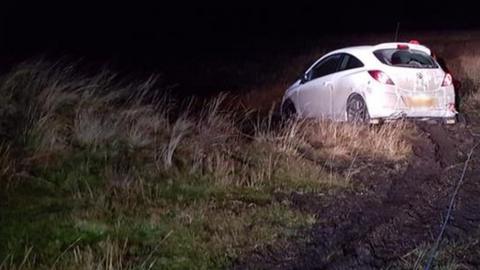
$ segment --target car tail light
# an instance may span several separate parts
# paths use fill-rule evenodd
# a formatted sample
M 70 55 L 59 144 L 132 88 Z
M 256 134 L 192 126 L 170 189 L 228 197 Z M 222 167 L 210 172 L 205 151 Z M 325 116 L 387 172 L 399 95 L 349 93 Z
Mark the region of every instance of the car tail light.
M 409 46 L 405 44 L 398 44 L 397 47 L 397 49 L 402 50 L 408 50 L 409 48 Z
M 443 86 L 448 86 L 452 85 L 453 81 L 453 79 L 451 75 L 452 74 L 447 73 L 446 74 L 443 80 L 442 85 Z
M 395 85 L 394 84 L 390 77 L 382 71 L 378 70 L 370 70 L 368 72 L 372 78 L 383 84 L 391 85 Z

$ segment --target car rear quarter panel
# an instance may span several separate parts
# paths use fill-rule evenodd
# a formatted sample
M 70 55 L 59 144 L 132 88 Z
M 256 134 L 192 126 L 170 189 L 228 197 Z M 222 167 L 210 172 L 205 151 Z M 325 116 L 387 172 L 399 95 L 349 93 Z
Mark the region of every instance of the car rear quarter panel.
M 342 121 L 346 120 L 346 110 L 348 98 L 353 94 L 357 94 L 361 96 L 365 99 L 365 94 L 368 84 L 368 74 L 365 68 L 359 68 L 342 72 L 337 76 L 332 103 L 334 110 L 334 119 Z

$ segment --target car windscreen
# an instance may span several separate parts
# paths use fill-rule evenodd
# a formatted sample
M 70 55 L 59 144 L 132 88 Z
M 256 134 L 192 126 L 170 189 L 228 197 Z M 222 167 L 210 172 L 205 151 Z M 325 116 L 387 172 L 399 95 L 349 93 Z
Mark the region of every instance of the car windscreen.
M 374 51 L 376 58 L 384 64 L 392 66 L 404 67 L 413 68 L 438 68 L 438 65 L 432 57 L 426 53 L 422 51 L 417 50 L 401 49 L 382 49 Z

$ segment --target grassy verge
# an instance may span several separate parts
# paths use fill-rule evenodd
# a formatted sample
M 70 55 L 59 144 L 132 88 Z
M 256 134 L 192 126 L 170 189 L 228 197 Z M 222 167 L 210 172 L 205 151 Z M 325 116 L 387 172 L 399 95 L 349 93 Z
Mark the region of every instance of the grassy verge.
M 315 223 L 315 217 L 290 207 L 288 196 L 276 196 L 293 192 L 323 192 L 352 188 L 349 172 L 337 174 L 306 158 L 299 149 L 310 148 L 322 155 L 340 157 L 349 162 L 359 154 L 395 160 L 404 158 L 410 153 L 402 134 L 405 128 L 387 127 L 376 129 L 326 123 L 301 123 L 295 122 L 273 125 L 270 118 L 252 120 L 251 114 L 225 105 L 223 95 L 203 104 L 179 104 L 163 95 L 154 79 L 132 83 L 121 82 L 114 74 L 102 72 L 94 76 L 81 76 L 74 67 L 37 63 L 20 66 L 2 78 L 0 93 L 1 115 L 0 130 L 3 139 L 0 146 L 0 269 L 202 269 L 225 268 L 238 257 L 269 245 L 278 245 L 291 237 L 299 237 L 298 231 Z M 382 143 L 357 144 L 353 142 L 360 133 L 379 138 Z

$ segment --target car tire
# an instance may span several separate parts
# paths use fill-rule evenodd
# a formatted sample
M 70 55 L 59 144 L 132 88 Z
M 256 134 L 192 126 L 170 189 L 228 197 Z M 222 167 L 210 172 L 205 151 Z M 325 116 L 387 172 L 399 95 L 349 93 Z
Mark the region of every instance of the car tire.
M 286 99 L 288 100 L 285 100 L 281 107 L 281 114 L 283 119 L 287 120 L 296 118 L 297 112 L 295 107 L 293 103 L 290 99 Z
M 346 108 L 347 120 L 348 122 L 357 123 L 368 123 L 370 119 L 369 113 L 366 104 L 363 99 L 360 95 L 352 95 L 347 101 L 347 110 Z

